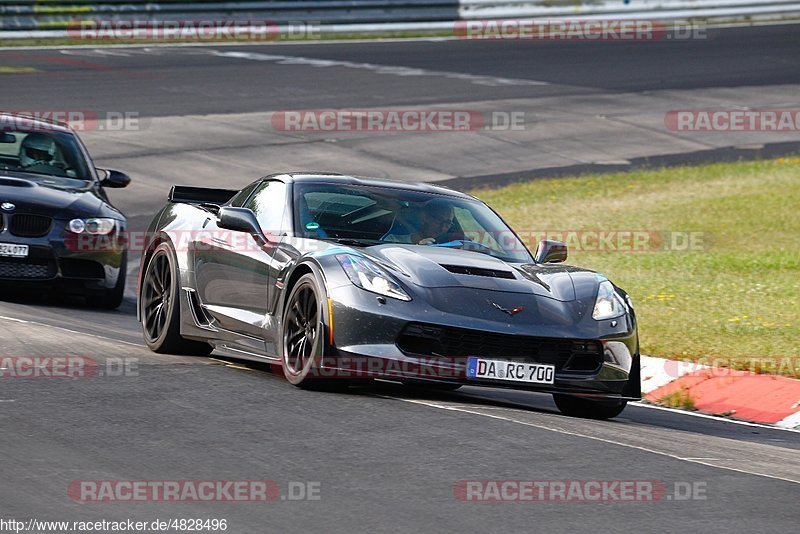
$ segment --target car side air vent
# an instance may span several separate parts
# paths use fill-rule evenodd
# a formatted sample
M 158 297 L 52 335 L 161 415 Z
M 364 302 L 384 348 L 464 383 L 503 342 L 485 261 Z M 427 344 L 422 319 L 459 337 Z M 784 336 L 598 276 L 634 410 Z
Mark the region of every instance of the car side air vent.
M 186 291 L 190 310 L 197 326 L 199 327 L 216 331 L 212 324 L 213 320 L 206 312 L 199 300 L 195 291 L 186 289 Z
M 515 279 L 513 272 L 509 271 L 490 269 L 467 266 L 455 265 L 448 265 L 443 264 L 440 265 L 450 272 L 457 274 L 498 278 L 511 279 Z

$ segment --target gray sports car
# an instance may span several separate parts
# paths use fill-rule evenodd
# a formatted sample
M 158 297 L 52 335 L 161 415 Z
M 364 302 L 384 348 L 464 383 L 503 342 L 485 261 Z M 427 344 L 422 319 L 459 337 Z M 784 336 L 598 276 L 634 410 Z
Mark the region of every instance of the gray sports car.
M 140 271 L 138 313 L 147 345 L 156 352 L 206 354 L 215 349 L 232 356 L 281 365 L 287 380 L 298 387 L 330 387 L 378 378 L 449 391 L 466 385 L 550 392 L 563 414 L 606 419 L 620 414 L 628 401 L 641 398 L 636 317 L 629 296 L 599 273 L 565 265 L 566 245 L 552 241 L 540 241 L 534 255 L 492 209 L 472 196 L 438 186 L 319 173 L 294 173 L 270 175 L 238 190 L 173 186 L 168 203 L 155 217 L 148 232 Z

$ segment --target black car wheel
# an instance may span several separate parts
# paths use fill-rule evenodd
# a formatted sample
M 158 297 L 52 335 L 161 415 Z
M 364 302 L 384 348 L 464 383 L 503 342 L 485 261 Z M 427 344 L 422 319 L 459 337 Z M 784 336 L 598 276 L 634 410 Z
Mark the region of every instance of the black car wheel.
M 207 355 L 214 349 L 207 343 L 184 339 L 180 334 L 180 314 L 179 285 L 174 257 L 169 245 L 162 243 L 156 249 L 149 260 L 142 284 L 140 300 L 140 313 L 145 342 L 152 351 L 160 353 Z
M 623 411 L 627 404 L 627 401 L 614 401 L 592 400 L 568 395 L 554 394 L 553 398 L 557 407 L 563 414 L 576 417 L 595 419 L 609 419 L 617 416 Z
M 284 307 L 282 341 L 282 361 L 285 378 L 293 385 L 304 388 L 315 388 L 332 385 L 332 381 L 319 377 L 320 364 L 326 344 L 324 337 L 324 327 L 322 319 L 322 302 L 316 279 L 313 274 L 306 274 L 299 279 L 292 289 Z

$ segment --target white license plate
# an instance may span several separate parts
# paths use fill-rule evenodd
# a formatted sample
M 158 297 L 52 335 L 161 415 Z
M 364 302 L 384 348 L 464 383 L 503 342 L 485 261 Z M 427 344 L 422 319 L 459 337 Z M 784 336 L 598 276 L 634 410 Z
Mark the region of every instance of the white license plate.
M 467 378 L 474 378 L 521 382 L 537 384 L 554 384 L 555 365 L 546 364 L 537 364 L 485 359 L 474 357 L 468 357 L 466 374 Z
M 0 243 L 0 256 L 5 257 L 28 257 L 29 249 L 28 245 L 11 244 L 5 243 Z

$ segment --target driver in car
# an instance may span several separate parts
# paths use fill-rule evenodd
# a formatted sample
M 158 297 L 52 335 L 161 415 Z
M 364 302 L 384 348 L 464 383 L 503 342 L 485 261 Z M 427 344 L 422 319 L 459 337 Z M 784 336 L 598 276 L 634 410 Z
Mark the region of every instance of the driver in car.
M 58 148 L 55 142 L 50 136 L 40 133 L 33 133 L 26 136 L 23 140 L 20 147 L 19 159 L 21 168 L 33 172 L 38 172 L 47 174 L 57 172 L 61 174 L 64 170 L 59 163 L 57 156 L 59 153 Z
M 436 198 L 427 202 L 422 206 L 419 221 L 419 229 L 410 233 L 398 233 L 404 230 L 393 226 L 381 240 L 390 242 L 426 245 L 436 243 L 436 238 L 444 234 L 452 227 L 454 220 L 454 211 L 452 205 L 445 199 Z

